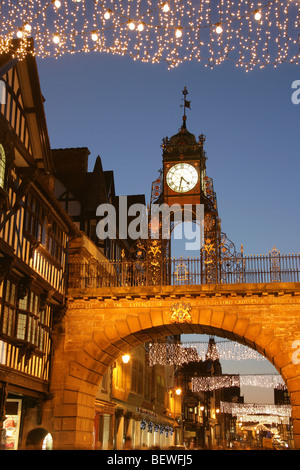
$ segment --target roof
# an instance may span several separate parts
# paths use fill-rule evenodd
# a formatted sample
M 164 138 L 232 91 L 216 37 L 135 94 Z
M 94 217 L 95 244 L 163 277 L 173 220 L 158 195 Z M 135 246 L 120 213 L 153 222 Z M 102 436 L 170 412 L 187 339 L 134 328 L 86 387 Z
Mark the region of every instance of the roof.
M 100 203 L 108 203 L 108 194 L 110 189 L 114 198 L 114 177 L 112 171 L 104 172 L 100 156 L 97 156 L 93 171 L 88 172 L 88 159 L 91 151 L 86 147 L 78 147 L 76 148 L 68 148 L 52 149 L 52 153 L 55 167 L 55 177 L 62 182 L 67 189 L 80 201 L 86 213 L 90 211 L 95 212 Z
M 198 158 L 202 151 L 202 145 L 197 142 L 195 135 L 189 132 L 185 126 L 182 126 L 178 133 L 174 134 L 170 139 L 166 138 L 164 141 L 163 152 L 163 156 L 165 161 L 170 160 L 176 160 L 182 156 L 193 159 Z

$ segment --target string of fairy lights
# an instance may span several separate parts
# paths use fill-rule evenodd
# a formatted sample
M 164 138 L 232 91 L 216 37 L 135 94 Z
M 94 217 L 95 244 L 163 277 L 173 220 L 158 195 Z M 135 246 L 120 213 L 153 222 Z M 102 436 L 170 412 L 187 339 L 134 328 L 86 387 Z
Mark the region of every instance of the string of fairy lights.
M 175 342 L 154 342 L 148 344 L 148 354 L 150 367 L 157 365 L 176 365 L 181 366 L 186 363 L 203 361 L 207 359 L 216 360 L 234 360 L 239 361 L 248 359 L 260 361 L 266 359 L 256 351 L 242 344 L 232 341 L 222 341 L 214 343 L 216 344 L 208 351 L 208 342 L 183 342 L 179 343 Z
M 191 390 L 196 393 L 204 391 L 212 391 L 223 388 L 250 386 L 254 387 L 267 388 L 276 388 L 285 389 L 285 383 L 280 375 L 270 374 L 259 374 L 255 375 L 251 374 L 241 375 L 234 374 L 234 375 L 226 375 L 207 377 L 203 376 L 199 377 L 191 377 Z
M 66 53 L 87 52 L 100 52 L 130 56 L 135 60 L 156 63 L 165 61 L 171 69 L 188 60 L 203 61 L 206 66 L 213 67 L 220 64 L 225 60 L 233 61 L 238 66 L 245 67 L 247 71 L 255 67 L 276 66 L 284 62 L 299 63 L 300 14 L 298 0 L 193 0 L 50 0 L 26 0 L 20 3 L 13 0 L 3 0 L 0 4 L 0 52 L 12 51 L 16 55 L 21 57 L 27 54 L 33 38 L 34 47 L 32 53 L 40 57 L 59 57 Z M 17 45 L 15 39 L 19 40 Z
M 291 418 L 291 405 L 284 405 L 262 404 L 250 404 L 238 403 L 224 402 L 220 402 L 220 411 L 224 413 L 228 413 L 234 416 L 243 417 L 241 416 L 256 415 L 271 415 L 280 417 L 285 418 Z
M 260 414 L 253 414 L 237 415 L 239 425 L 240 424 L 249 423 L 262 423 L 265 425 L 289 425 L 290 423 L 290 416 L 277 416 L 273 414 L 268 415 L 264 413 Z M 268 411 L 268 408 L 263 411 Z M 274 411 L 273 409 L 270 411 Z
M 158 342 L 148 343 L 148 359 L 150 368 L 156 365 L 164 366 L 171 365 L 182 366 L 191 362 L 195 363 L 208 360 L 238 360 L 238 361 L 250 359 L 258 360 L 265 359 L 259 353 L 246 346 L 236 342 L 229 341 L 209 342 L 175 342 L 167 341 L 165 342 Z M 277 374 L 223 374 L 210 376 L 202 375 L 192 375 L 190 378 L 190 389 L 192 393 L 213 392 L 217 390 L 234 387 L 254 387 L 275 389 L 286 391 L 287 387 L 281 375 Z M 228 402 L 220 401 L 220 411 L 235 416 L 242 423 L 252 422 L 277 425 L 289 424 L 291 417 L 291 405 L 282 405 Z

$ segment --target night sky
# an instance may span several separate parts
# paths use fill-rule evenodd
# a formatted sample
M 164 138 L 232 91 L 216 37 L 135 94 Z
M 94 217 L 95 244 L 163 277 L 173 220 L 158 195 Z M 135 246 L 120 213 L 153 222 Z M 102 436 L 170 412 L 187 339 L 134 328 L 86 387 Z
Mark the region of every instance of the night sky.
M 242 243 L 246 254 L 265 254 L 275 246 L 282 253 L 299 253 L 299 236 L 300 230 L 299 207 L 300 188 L 299 179 L 300 168 L 299 141 L 300 106 L 292 103 L 292 82 L 300 78 L 299 66 L 283 64 L 279 67 L 247 72 L 231 63 L 225 63 L 211 70 L 196 62 L 189 62 L 169 71 L 166 64 L 153 65 L 133 61 L 129 58 L 102 54 L 77 54 L 57 59 L 38 59 L 38 63 L 42 92 L 46 100 L 45 105 L 51 148 L 87 146 L 90 150 L 90 170 L 97 155 L 101 156 L 104 170 L 114 170 L 116 193 L 120 195 L 144 193 L 150 201 L 151 182 L 155 180 L 162 165 L 161 138 L 177 133 L 182 123 L 182 91 L 185 85 L 189 93 L 187 99 L 191 100 L 191 110 L 187 110 L 187 129 L 197 137 L 202 133 L 206 135 L 205 149 L 207 153 L 207 175 L 213 178 L 223 230 L 239 249 Z
M 101 54 L 77 54 L 57 59 L 37 59 L 42 92 L 46 100 L 45 108 L 51 148 L 76 147 L 88 147 L 90 151 L 90 171 L 93 167 L 95 159 L 100 154 L 104 170 L 114 170 L 116 191 L 117 195 L 144 194 L 149 202 L 152 181 L 156 179 L 162 164 L 162 151 L 160 147 L 163 137 L 170 137 L 178 132 L 182 121 L 182 91 L 185 85 L 189 93 L 187 99 L 191 101 L 191 110 L 187 110 L 187 129 L 197 137 L 202 133 L 206 135 L 205 149 L 207 153 L 207 175 L 213 178 L 223 230 L 239 249 L 242 243 L 246 254 L 265 254 L 275 246 L 283 253 L 298 253 L 300 249 L 299 237 L 300 229 L 299 206 L 300 189 L 299 178 L 300 171 L 299 140 L 300 106 L 292 103 L 292 82 L 300 79 L 299 66 L 284 64 L 276 68 L 247 72 L 231 63 L 225 63 L 211 70 L 196 62 L 188 62 L 169 72 L 166 64 L 143 64 L 124 57 Z M 270 364 L 255 362 L 250 373 L 276 371 Z M 235 372 L 239 364 L 230 368 L 231 373 Z M 258 401 L 264 401 L 262 389 Z M 269 396 L 264 400 L 270 402 Z

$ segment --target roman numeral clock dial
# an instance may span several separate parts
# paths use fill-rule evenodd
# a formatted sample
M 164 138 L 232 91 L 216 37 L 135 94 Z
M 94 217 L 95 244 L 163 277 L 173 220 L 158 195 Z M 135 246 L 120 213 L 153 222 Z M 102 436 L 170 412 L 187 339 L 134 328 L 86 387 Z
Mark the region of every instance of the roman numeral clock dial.
M 185 193 L 193 189 L 197 183 L 198 179 L 198 173 L 196 169 L 192 165 L 185 163 L 180 163 L 173 166 L 168 172 L 166 176 L 166 181 L 170 189 L 176 192 L 181 193 Z

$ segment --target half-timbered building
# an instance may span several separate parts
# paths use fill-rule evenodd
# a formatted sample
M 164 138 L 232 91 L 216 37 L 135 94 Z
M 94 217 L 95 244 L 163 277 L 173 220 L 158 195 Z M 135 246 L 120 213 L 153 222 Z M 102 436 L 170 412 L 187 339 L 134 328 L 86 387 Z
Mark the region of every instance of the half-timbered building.
M 57 199 L 63 208 L 70 216 L 83 236 L 81 243 L 87 238 L 94 244 L 98 252 L 98 259 L 103 261 L 103 257 L 108 260 L 117 260 L 121 259 L 122 253 L 128 255 L 136 241 L 130 238 L 127 234 L 120 236 L 119 219 L 119 202 L 120 196 L 116 195 L 113 171 L 103 169 L 101 157 L 97 155 L 92 171 L 88 171 L 89 158 L 90 152 L 86 146 L 79 148 L 68 148 L 52 149 L 52 153 L 55 169 L 55 186 L 54 193 Z M 97 208 L 103 204 L 108 204 L 114 207 L 116 212 L 116 234 L 115 238 L 109 237 L 102 239 L 97 232 L 97 225 L 101 217 L 97 216 Z M 131 195 L 126 196 L 128 208 L 134 204 L 141 204 L 146 206 L 145 195 Z M 128 226 L 133 217 L 127 217 Z
M 24 60 L 18 60 L 8 54 L 0 56 L 1 99 L 0 106 L 0 415 L 1 449 L 23 448 L 30 443 L 30 437 L 35 432 L 47 434 L 47 430 L 41 428 L 43 409 L 49 397 L 49 386 L 51 373 L 52 327 L 64 308 L 66 283 L 66 270 L 69 240 L 77 236 L 78 232 L 75 225 L 54 196 L 53 162 L 47 130 L 45 115 L 36 62 L 31 53 Z

